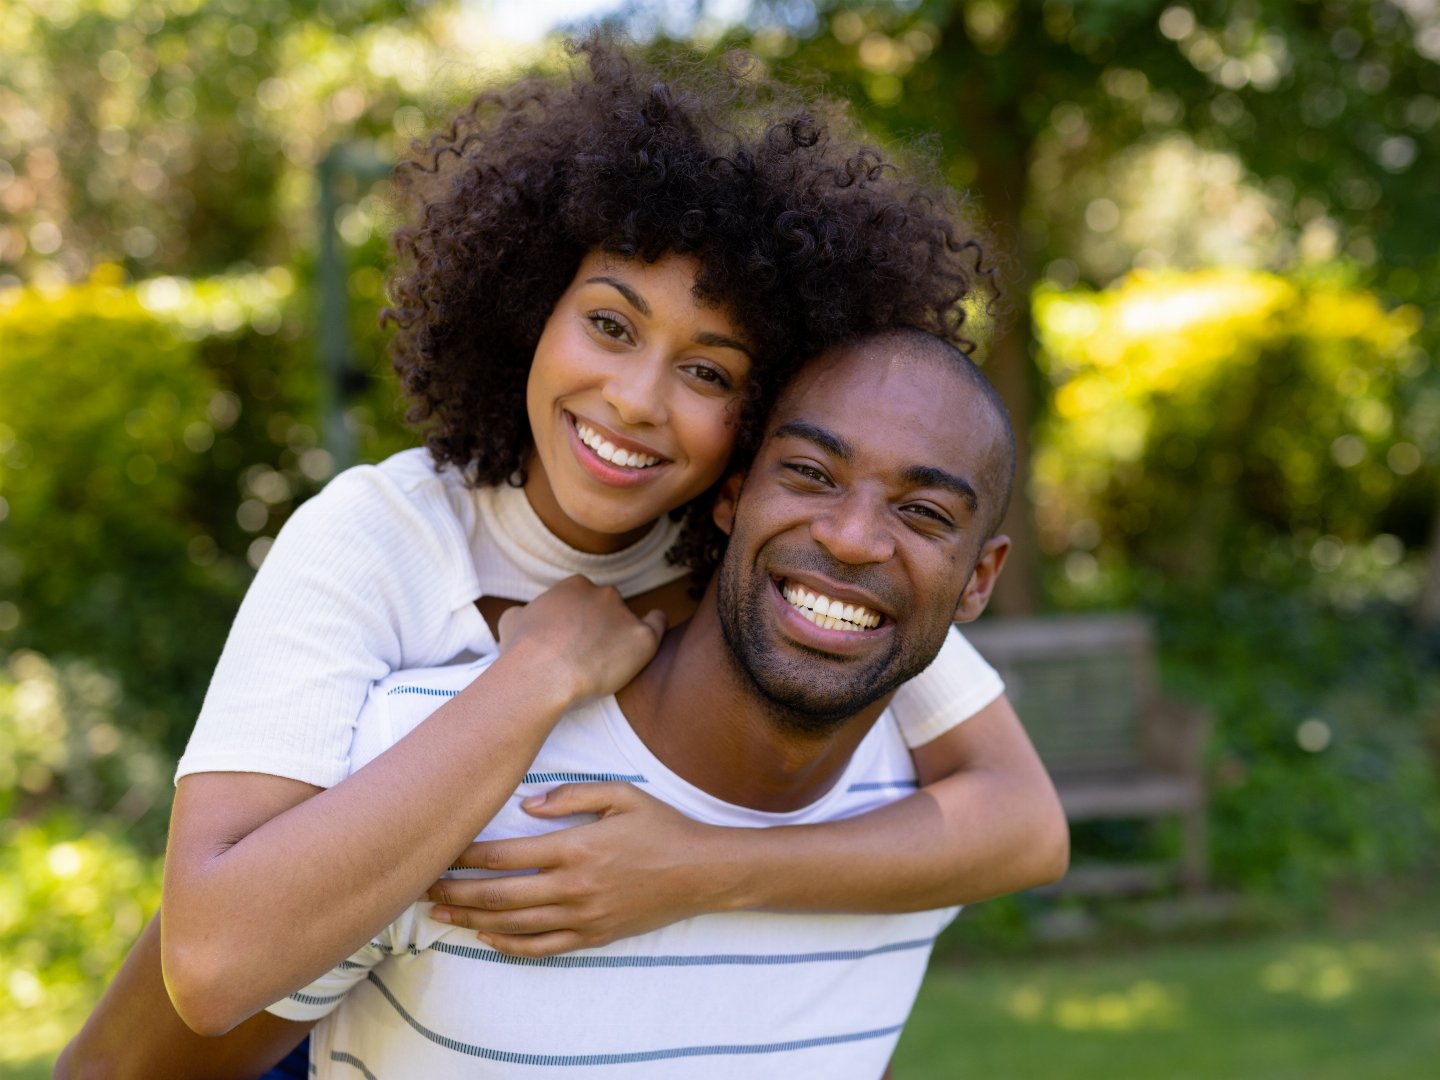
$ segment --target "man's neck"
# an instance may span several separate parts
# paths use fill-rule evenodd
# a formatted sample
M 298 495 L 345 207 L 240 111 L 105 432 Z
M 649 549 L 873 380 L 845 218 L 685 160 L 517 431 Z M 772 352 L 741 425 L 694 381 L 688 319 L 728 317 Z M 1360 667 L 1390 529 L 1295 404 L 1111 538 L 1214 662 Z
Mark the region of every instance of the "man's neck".
M 823 795 L 842 774 L 852 755 L 886 705 L 883 700 L 839 723 L 825 735 L 803 732 L 786 725 L 776 704 L 764 699 L 731 659 L 713 605 L 713 595 L 708 595 L 692 619 L 667 633 L 653 662 L 616 696 L 621 709 L 638 737 L 672 771 L 709 794 L 731 803 L 776 813 L 800 809 Z

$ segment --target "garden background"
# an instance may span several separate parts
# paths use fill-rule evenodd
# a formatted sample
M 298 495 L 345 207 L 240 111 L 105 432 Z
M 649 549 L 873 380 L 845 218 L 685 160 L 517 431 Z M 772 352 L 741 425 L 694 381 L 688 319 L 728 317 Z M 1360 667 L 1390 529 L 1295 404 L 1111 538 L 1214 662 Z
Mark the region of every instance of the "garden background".
M 877 140 L 935 162 L 987 217 L 1006 248 L 1007 319 L 988 339 L 983 359 L 1022 428 L 1026 481 L 1009 529 L 1020 545 L 996 604 L 1007 612 L 1140 608 L 1156 620 L 1166 689 L 1212 708 L 1219 720 L 1208 752 L 1214 877 L 1238 903 L 1225 923 L 1161 940 L 1113 915 L 1098 942 L 1059 954 L 1035 930 L 1055 902 L 1026 897 L 979 907 L 960 922 L 902 1048 L 900 1076 L 1077 1074 L 1113 1075 L 1420 1076 L 1440 1052 L 1440 925 L 1434 918 L 1440 741 L 1440 15 L 1436 0 L 1044 0 L 758 1 L 633 5 L 620 16 L 650 48 L 746 46 L 764 65 L 850 100 Z M 0 8 L 0 1068 L 40 1076 L 154 907 L 173 769 L 243 589 L 289 512 L 344 464 L 411 446 L 377 327 L 391 226 L 383 168 L 490 80 L 567 62 L 554 37 L 527 36 L 498 6 L 457 0 L 12 0 Z M 1175 839 L 1116 826 L 1076 833 L 1077 855 L 1140 856 Z

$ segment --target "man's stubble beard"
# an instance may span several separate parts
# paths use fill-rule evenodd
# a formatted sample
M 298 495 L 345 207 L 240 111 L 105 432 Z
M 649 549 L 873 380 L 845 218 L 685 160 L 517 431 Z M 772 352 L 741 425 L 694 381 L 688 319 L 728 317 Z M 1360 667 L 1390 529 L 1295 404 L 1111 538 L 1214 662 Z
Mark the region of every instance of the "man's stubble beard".
M 933 648 L 906 649 L 907 643 L 897 632 L 890 635 L 890 648 L 873 662 L 848 664 L 837 674 L 834 657 L 816 650 L 813 667 L 800 658 L 788 662 L 766 646 L 773 643 L 766 633 L 769 575 L 754 570 L 748 590 L 728 550 L 717 575 L 717 608 L 729 663 L 756 692 L 757 698 L 778 725 L 796 734 L 815 737 L 828 735 L 858 713 L 928 667 L 944 642 L 943 633 Z M 807 560 L 818 571 L 839 582 L 850 576 L 841 564 L 812 555 Z M 732 536 L 730 551 L 737 547 Z M 804 646 L 791 645 L 807 653 Z

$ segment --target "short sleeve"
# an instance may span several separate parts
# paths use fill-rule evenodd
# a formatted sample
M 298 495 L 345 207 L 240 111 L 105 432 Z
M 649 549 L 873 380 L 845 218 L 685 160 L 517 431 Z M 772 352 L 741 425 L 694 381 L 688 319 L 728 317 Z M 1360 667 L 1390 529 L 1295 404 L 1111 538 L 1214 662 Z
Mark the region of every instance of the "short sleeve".
M 208 771 L 264 772 L 328 788 L 345 777 L 353 725 L 372 683 L 409 661 L 438 662 L 450 646 L 442 639 L 453 632 L 453 611 L 473 608 L 474 574 L 460 528 L 443 497 L 401 487 L 376 466 L 349 469 L 296 511 L 282 529 L 245 596 L 222 653 L 176 777 Z
M 907 745 L 913 748 L 928 743 L 978 712 L 1004 692 L 1004 684 L 998 673 L 963 636 L 953 625 L 941 650 L 930 666 L 898 690 L 890 707 Z
M 337 1008 L 352 989 L 367 978 L 369 972 L 388 956 L 390 951 L 381 941 L 372 941 L 330 971 L 302 989 L 267 1007 L 265 1011 L 282 1019 L 302 1022 L 319 1020 Z

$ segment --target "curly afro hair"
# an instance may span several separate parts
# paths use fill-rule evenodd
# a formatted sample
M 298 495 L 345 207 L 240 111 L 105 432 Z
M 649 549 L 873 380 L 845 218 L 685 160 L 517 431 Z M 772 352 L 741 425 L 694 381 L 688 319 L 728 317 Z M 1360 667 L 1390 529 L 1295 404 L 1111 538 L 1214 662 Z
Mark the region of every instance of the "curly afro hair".
M 653 262 L 668 253 L 694 256 L 701 268 L 695 288 L 700 299 L 726 308 L 756 352 L 738 425 L 736 460 L 743 465 L 753 453 L 777 391 L 805 361 L 829 346 L 893 325 L 921 328 L 971 351 L 962 330 L 967 300 L 985 271 L 981 247 L 953 191 L 924 176 L 908 175 L 858 139 L 853 122 L 834 103 L 805 103 L 734 56 L 713 70 L 693 60 L 665 74 L 611 35 L 598 32 L 567 47 L 576 59 L 567 78 L 531 77 L 483 95 L 397 168 L 395 187 L 411 221 L 394 235 L 399 261 L 390 286 L 393 361 L 437 465 L 457 467 L 471 484 L 521 483 L 532 443 L 524 398 L 532 354 L 547 320 L 587 253 L 596 249 Z M 708 520 L 709 493 L 675 512 L 692 514 L 670 558 L 704 576 L 713 566 L 723 540 Z

